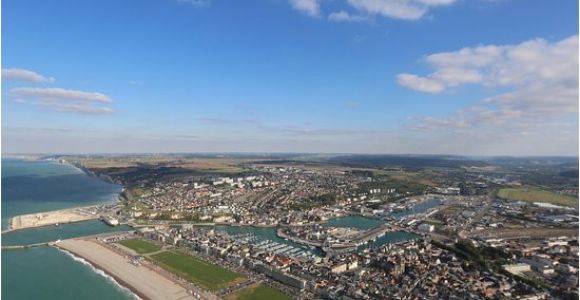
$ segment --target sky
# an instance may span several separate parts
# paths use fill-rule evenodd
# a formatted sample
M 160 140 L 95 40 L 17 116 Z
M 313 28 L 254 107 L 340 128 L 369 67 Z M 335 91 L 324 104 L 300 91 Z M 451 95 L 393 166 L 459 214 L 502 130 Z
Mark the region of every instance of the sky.
M 578 0 L 569 0 L 223 0 L 113 0 L 85 1 L 3 0 L 2 5 L 2 153 L 284 152 L 337 153 L 498 155 L 578 155 Z

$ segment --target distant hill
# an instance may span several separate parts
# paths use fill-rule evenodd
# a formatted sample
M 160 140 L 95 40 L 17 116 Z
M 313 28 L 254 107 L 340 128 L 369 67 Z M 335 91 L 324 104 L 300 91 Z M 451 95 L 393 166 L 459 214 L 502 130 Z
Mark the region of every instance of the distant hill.
M 477 160 L 475 160 L 460 156 L 440 155 L 339 155 L 324 159 L 328 162 L 343 165 L 363 167 L 400 167 L 415 168 L 434 167 L 457 168 L 464 166 L 486 166 L 490 164 Z
M 482 158 L 483 161 L 489 162 L 493 164 L 501 165 L 522 166 L 528 166 L 532 165 L 543 166 L 571 165 L 578 165 L 579 161 L 579 157 L 568 157 L 548 156 L 543 157 L 494 157 Z

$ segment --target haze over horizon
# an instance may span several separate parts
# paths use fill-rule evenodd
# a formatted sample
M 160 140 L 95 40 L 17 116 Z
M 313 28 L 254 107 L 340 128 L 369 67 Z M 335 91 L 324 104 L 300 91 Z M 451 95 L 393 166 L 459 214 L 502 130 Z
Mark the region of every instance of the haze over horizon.
M 2 125 L 2 153 L 156 153 L 245 152 L 407 154 L 503 155 L 520 156 L 578 156 L 578 1 L 542 1 L 504 0 L 444 1 L 298 0 L 229 1 L 201 0 L 100 1 L 93 3 L 27 0 L 6 2 L 3 6 Z

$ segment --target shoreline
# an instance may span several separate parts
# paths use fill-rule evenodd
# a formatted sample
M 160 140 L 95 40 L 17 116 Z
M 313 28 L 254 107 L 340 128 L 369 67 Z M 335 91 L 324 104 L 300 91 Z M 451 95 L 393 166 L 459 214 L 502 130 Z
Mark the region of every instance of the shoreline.
M 74 210 L 87 210 L 114 204 L 120 204 L 125 188 L 124 186 L 96 175 L 92 172 L 76 165 L 64 159 L 44 158 L 40 156 L 4 156 L 2 158 L 26 161 L 36 161 L 52 163 L 58 165 L 63 165 L 73 169 L 84 175 L 91 177 L 106 183 L 116 185 L 120 187 L 120 191 L 110 193 L 111 199 L 89 203 L 77 203 L 79 206 L 74 205 L 66 208 L 54 210 L 33 212 L 11 216 L 8 220 L 7 228 L 2 230 L 0 234 L 3 234 L 25 229 L 31 229 L 52 226 L 58 224 L 65 224 L 81 222 L 100 219 L 99 215 L 88 216 L 85 214 L 75 213 Z M 22 218 L 30 218 L 35 216 L 37 221 L 42 222 L 39 224 L 27 224 L 23 226 L 14 227 L 14 222 L 22 222 Z M 56 220 L 43 222 L 40 217 L 49 218 L 57 217 Z M 29 223 L 35 220 L 28 220 Z M 49 216 L 42 216 L 43 214 Z
M 146 300 L 158 299 L 163 300 L 186 299 L 194 299 L 180 283 L 171 280 L 145 265 L 137 266 L 129 262 L 128 255 L 123 255 L 112 250 L 108 247 L 92 239 L 80 238 L 61 241 L 52 245 L 60 251 L 66 251 L 90 264 L 94 271 L 101 271 L 105 274 L 113 279 L 121 286 L 134 294 L 141 299 Z
M 78 256 L 71 252 L 64 249 L 58 247 L 54 247 L 59 251 L 70 257 L 75 261 L 88 266 L 91 270 L 91 271 L 100 275 L 115 285 L 122 290 L 131 294 L 135 299 L 140 300 L 147 300 L 139 296 L 135 291 L 130 288 L 121 280 L 101 269 L 97 266 L 82 257 Z
M 119 196 L 120 196 L 124 189 L 125 191 L 125 186 L 114 181 L 108 176 L 105 177 L 97 174 L 94 172 L 86 168 L 79 164 L 77 164 L 70 162 L 65 159 L 62 159 L 58 161 L 59 164 L 63 164 L 75 169 L 81 172 L 90 177 L 92 177 L 102 181 L 110 184 L 119 185 L 121 188 L 121 192 L 119 192 Z
M 90 267 L 92 272 L 96 273 L 102 276 L 104 274 L 105 279 L 109 280 L 122 289 L 130 292 L 135 298 L 143 300 L 154 300 L 144 296 L 137 290 L 133 288 L 124 281 L 118 277 L 100 268 L 99 265 L 84 257 L 62 248 L 55 246 L 56 249 L 70 256 L 75 260 Z

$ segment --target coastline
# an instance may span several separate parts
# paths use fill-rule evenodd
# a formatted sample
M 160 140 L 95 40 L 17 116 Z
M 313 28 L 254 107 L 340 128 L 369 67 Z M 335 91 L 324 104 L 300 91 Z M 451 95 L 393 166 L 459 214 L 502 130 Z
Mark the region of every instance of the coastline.
M 118 183 L 114 181 L 108 176 L 103 176 L 99 175 L 92 171 L 86 168 L 79 164 L 77 164 L 70 162 L 65 159 L 62 159 L 57 162 L 69 166 L 81 172 L 90 177 L 92 177 L 111 184 L 120 185 L 123 191 L 125 188 L 123 185 Z M 119 197 L 122 192 L 122 190 L 119 194 Z
M 32 156 L 4 155 L 2 159 L 10 159 L 26 161 L 42 161 L 58 165 L 64 165 L 75 170 L 80 174 L 83 174 L 109 184 L 119 185 L 120 191 L 111 193 L 111 199 L 91 203 L 87 205 L 71 206 L 63 209 L 46 211 L 38 211 L 25 214 L 15 215 L 9 218 L 8 224 L 7 228 L 1 231 L 2 234 L 24 229 L 29 229 L 50 226 L 59 224 L 74 223 L 99 219 L 101 215 L 95 214 L 91 215 L 80 211 L 94 209 L 101 207 L 120 203 L 125 189 L 124 186 L 114 182 L 110 179 L 103 178 L 88 170 L 72 163 L 64 159 L 44 158 L 40 156 Z
M 76 255 L 73 253 L 64 249 L 58 247 L 54 247 L 59 251 L 70 257 L 76 262 L 80 262 L 80 263 L 88 266 L 91 270 L 91 271 L 100 275 L 110 281 L 120 289 L 128 293 L 133 297 L 138 300 L 147 300 L 142 298 L 133 290 L 122 283 L 123 281 L 116 277 L 109 274 L 103 270 L 99 269 L 98 266 L 93 265 L 92 263 L 81 257 Z
M 58 278 L 51 277 L 52 271 L 44 269 L 40 263 L 44 258 L 37 257 L 42 252 L 42 248 L 54 248 L 59 254 L 53 258 L 64 260 L 61 271 L 70 269 L 70 265 L 83 264 L 82 268 L 89 268 L 84 272 L 67 277 L 73 279 L 78 275 L 83 281 L 83 285 L 66 287 L 70 291 L 69 298 L 74 300 L 77 289 L 83 288 L 87 282 L 96 284 L 101 289 L 106 289 L 115 291 L 99 291 L 99 295 L 118 296 L 114 298 L 147 300 L 134 291 L 128 288 L 126 283 L 120 278 L 106 272 L 97 265 L 69 251 L 48 245 L 48 242 L 41 242 L 42 246 L 35 248 L 24 247 L 25 251 L 12 251 L 2 248 L 2 255 L 8 251 L 12 262 L 19 261 L 18 263 L 7 264 L 15 275 L 10 275 L 26 280 L 26 278 L 53 283 L 56 289 L 63 289 L 67 282 L 59 282 Z M 114 206 L 120 203 L 120 196 L 123 189 L 122 185 L 117 185 L 102 188 L 102 193 L 94 193 L 90 190 L 84 190 L 77 194 L 78 201 L 71 201 L 59 207 L 50 205 L 35 206 L 33 202 L 23 210 L 16 210 L 10 214 L 6 210 L 6 217 L 3 221 L 2 235 L 15 244 L 30 243 L 36 245 L 34 239 L 38 236 L 37 232 L 43 232 L 42 228 L 52 227 L 50 223 L 40 226 L 21 228 L 13 228 L 13 218 L 26 215 L 51 213 L 57 211 L 82 211 L 88 207 L 101 206 Z M 2 155 L 3 161 L 9 164 L 15 162 L 14 166 L 20 168 L 30 166 L 30 173 L 43 172 L 52 168 L 58 173 L 66 173 L 82 177 L 87 181 L 101 186 L 107 181 L 102 178 L 88 179 L 88 177 L 99 177 L 71 164 L 65 164 L 56 159 L 49 159 L 36 155 Z M 87 217 L 79 220 L 67 220 L 75 228 L 80 225 L 80 232 L 71 232 L 68 226 L 62 229 L 64 235 L 77 235 L 81 232 L 90 231 L 99 231 L 98 229 L 92 230 L 81 224 L 87 224 L 99 218 L 99 214 L 89 217 L 87 212 Z M 31 295 L 37 295 L 37 292 L 27 291 L 27 287 L 19 286 L 13 288 L 12 292 L 6 294 L 18 295 L 23 299 L 33 299 Z M 60 238 L 61 229 L 56 230 L 50 228 L 50 234 L 54 235 L 53 240 Z M 34 275 L 24 275 L 25 270 L 37 270 Z M 64 185 L 71 184 L 65 181 L 59 181 L 54 184 Z M 22 258 L 32 256 L 34 263 Z M 42 291 L 47 291 L 46 287 L 42 286 L 37 288 Z M 61 224 L 68 223 L 63 220 L 59 220 Z M 19 242 L 21 237 L 25 237 L 23 242 Z M 29 185 L 22 188 L 35 188 Z M 4 176 L 11 175 L 8 171 Z M 85 296 L 90 292 L 83 292 Z M 76 270 L 73 265 L 72 270 Z
M 61 241 L 52 245 L 60 250 L 68 252 L 90 264 L 97 273 L 99 270 L 116 281 L 120 285 L 129 290 L 138 297 L 145 300 L 154 299 L 166 300 L 187 299 L 194 299 L 187 290 L 177 282 L 173 281 L 144 265 L 137 266 L 129 262 L 128 256 L 124 256 L 114 251 L 94 240 L 80 238 Z

